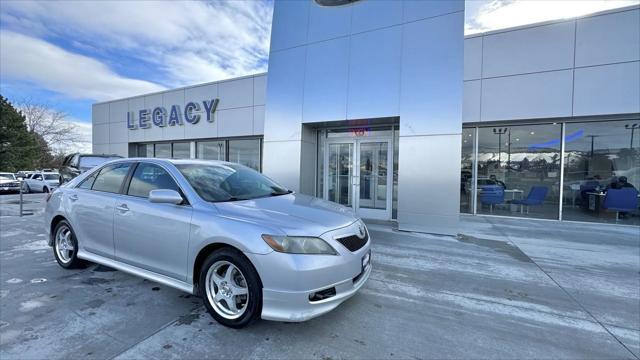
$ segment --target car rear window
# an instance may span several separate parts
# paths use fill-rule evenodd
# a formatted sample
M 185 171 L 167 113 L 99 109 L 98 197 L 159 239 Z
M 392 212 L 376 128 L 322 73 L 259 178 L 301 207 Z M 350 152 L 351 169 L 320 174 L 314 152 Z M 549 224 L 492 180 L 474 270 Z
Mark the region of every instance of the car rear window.
M 59 180 L 59 175 L 57 174 L 44 174 L 44 179 L 47 180 Z

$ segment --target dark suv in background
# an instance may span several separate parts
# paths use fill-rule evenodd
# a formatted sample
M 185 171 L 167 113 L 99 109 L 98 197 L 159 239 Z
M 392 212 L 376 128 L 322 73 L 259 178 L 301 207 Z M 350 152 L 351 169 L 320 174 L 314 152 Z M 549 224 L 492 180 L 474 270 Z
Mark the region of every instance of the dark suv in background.
M 60 183 L 62 184 L 67 182 L 84 172 L 107 161 L 122 158 L 122 156 L 111 154 L 112 155 L 104 154 L 85 154 L 75 153 L 66 156 L 60 169 Z

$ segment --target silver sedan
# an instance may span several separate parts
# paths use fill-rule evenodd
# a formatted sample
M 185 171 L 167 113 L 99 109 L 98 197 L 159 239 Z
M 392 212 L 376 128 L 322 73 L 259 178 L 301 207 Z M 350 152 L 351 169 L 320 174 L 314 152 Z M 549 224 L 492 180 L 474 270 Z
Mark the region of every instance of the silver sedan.
M 221 324 L 237 328 L 245 326 L 257 318 L 282 321 L 304 321 L 328 312 L 356 293 L 368 279 L 371 271 L 370 237 L 365 225 L 349 208 L 309 196 L 292 192 L 252 169 L 234 163 L 188 160 L 122 159 L 109 162 L 76 178 L 55 190 L 47 199 L 45 218 L 46 230 L 57 262 L 64 268 L 80 267 L 86 261 L 98 263 L 201 296 L 208 311 Z

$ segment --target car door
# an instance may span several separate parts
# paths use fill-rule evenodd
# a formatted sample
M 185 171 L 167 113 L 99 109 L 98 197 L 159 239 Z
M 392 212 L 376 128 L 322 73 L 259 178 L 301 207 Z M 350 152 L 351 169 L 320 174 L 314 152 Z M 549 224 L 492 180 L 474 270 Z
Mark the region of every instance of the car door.
M 80 183 L 69 195 L 70 203 L 69 213 L 71 218 L 70 220 L 79 241 L 80 250 L 87 251 L 91 253 L 113 259 L 115 254 L 114 243 L 113 221 L 116 198 L 121 190 L 124 182 L 132 163 L 119 163 L 107 166 L 95 172 Z
M 181 192 L 175 180 L 166 169 L 155 163 L 139 162 L 132 174 L 125 193 L 117 198 L 114 219 L 115 257 L 119 261 L 180 280 L 185 282 L 187 274 L 187 260 L 192 211 L 192 207 L 186 202 L 179 205 L 163 203 L 151 203 L 148 199 L 149 191 L 156 189 L 170 189 Z
M 40 173 L 36 174 L 35 174 L 29 179 L 28 184 L 30 190 L 33 191 L 38 192 L 42 192 L 43 190 L 44 184 L 43 175 Z

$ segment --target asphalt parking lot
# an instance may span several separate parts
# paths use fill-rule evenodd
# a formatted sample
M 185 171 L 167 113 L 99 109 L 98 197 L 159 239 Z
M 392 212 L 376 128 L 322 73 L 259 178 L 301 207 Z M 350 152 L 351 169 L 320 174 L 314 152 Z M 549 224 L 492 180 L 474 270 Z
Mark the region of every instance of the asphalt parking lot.
M 361 292 L 329 314 L 304 323 L 282 323 L 262 321 L 242 330 L 224 328 L 213 321 L 203 308 L 200 299 L 160 285 L 101 266 L 92 265 L 83 270 L 65 271 L 57 265 L 42 230 L 41 212 L 44 197 L 41 193 L 24 196 L 33 215 L 18 217 L 13 195 L 0 196 L 0 359 L 81 358 L 302 358 L 325 359 L 354 358 L 538 358 L 618 358 L 637 359 L 640 355 L 640 228 L 516 220 L 485 217 L 463 217 L 463 236 L 453 237 L 397 232 L 388 224 L 371 224 L 374 270 L 370 279 Z

